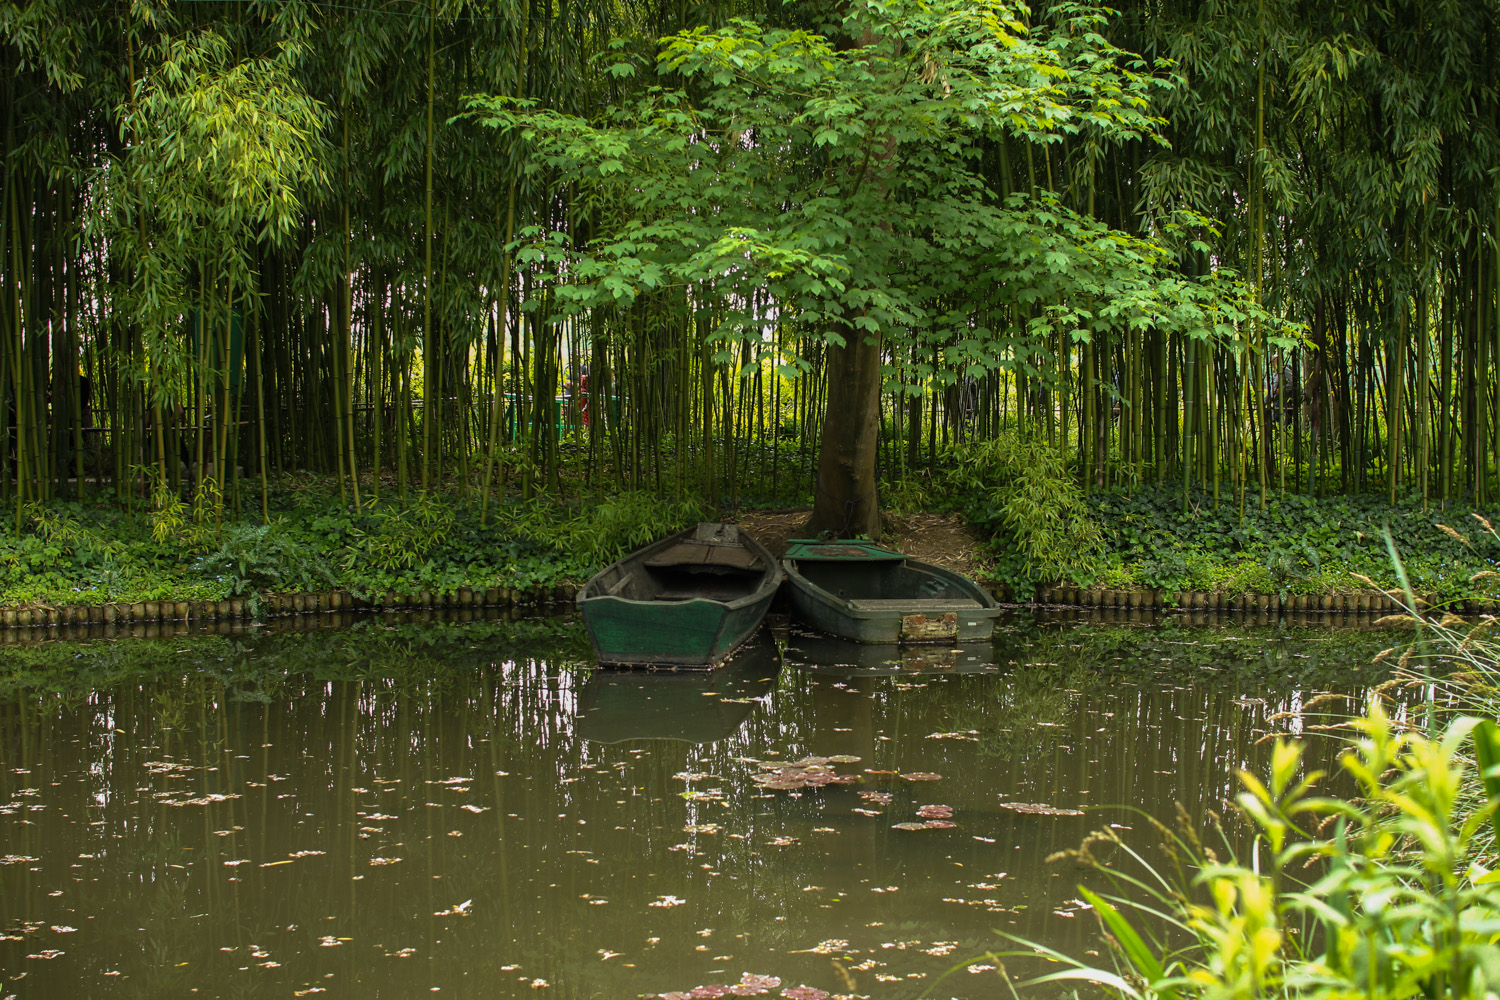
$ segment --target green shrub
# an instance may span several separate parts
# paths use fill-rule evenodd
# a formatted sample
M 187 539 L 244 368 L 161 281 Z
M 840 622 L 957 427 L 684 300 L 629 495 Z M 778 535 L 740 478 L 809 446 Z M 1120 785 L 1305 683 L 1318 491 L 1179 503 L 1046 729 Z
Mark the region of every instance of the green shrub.
M 1190 830 L 1164 834 L 1172 869 L 1152 885 L 1098 865 L 1100 843 L 1121 843 L 1114 831 L 1101 831 L 1068 857 L 1112 874 L 1117 891 L 1101 893 L 1081 888 L 1107 935 L 1115 967 L 1099 968 L 1066 959 L 1071 968 L 1032 980 L 1029 985 L 1070 980 L 1091 981 L 1117 996 L 1168 1000 L 1279 997 L 1347 998 L 1484 997 L 1500 989 L 1500 871 L 1491 872 L 1478 850 L 1477 834 L 1495 812 L 1496 799 L 1466 804 L 1464 791 L 1477 777 L 1462 752 L 1479 720 L 1458 717 L 1432 738 L 1401 726 L 1389 717 L 1377 695 L 1354 726 L 1359 735 L 1340 758 L 1340 767 L 1359 791 L 1352 799 L 1317 795 L 1323 774 L 1301 772 L 1302 744 L 1279 740 L 1265 779 L 1242 772 L 1237 809 L 1255 831 L 1255 844 L 1250 859 L 1221 858 Z M 1186 937 L 1186 947 L 1165 943 L 1173 936 Z
M 1065 580 L 1088 585 L 1102 566 L 1101 533 L 1081 488 L 1068 469 L 1064 456 L 1052 443 L 1006 435 L 994 439 L 951 448 L 945 462 L 948 487 L 970 498 L 969 520 L 992 535 L 987 547 L 995 562 L 994 579 L 1021 593 L 1041 584 Z

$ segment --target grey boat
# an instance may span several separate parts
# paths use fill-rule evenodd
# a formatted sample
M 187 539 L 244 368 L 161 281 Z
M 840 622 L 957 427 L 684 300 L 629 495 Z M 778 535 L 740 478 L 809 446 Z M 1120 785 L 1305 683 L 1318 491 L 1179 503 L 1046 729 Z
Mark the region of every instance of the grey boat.
M 782 563 L 797 616 L 806 624 L 830 634 L 858 642 L 879 643 L 953 642 L 990 639 L 1000 606 L 986 590 L 964 576 L 866 541 L 792 539 Z

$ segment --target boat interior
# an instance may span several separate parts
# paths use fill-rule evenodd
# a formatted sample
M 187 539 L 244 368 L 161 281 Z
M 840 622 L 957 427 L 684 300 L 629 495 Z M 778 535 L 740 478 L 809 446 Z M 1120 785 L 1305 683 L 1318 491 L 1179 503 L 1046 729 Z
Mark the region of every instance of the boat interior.
M 801 560 L 796 563 L 797 571 L 811 583 L 839 599 L 870 605 L 872 610 L 881 602 L 891 601 L 908 605 L 918 602 L 942 602 L 947 608 L 980 607 L 972 592 L 956 582 L 901 560 L 877 561 L 827 561 Z
M 750 595 L 759 590 L 775 567 L 742 542 L 735 525 L 701 525 L 693 535 L 676 539 L 664 546 L 648 549 L 637 558 L 625 560 L 605 572 L 586 597 L 613 596 L 636 601 L 680 601 L 706 599 L 728 602 Z

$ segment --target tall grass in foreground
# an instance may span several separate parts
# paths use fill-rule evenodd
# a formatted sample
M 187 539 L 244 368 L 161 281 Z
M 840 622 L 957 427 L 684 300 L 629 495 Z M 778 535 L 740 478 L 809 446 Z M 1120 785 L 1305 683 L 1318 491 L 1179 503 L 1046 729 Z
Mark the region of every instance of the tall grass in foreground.
M 1418 628 L 1418 641 L 1399 656 L 1397 677 L 1386 689 L 1405 683 L 1422 687 L 1429 710 L 1410 726 L 1392 717 L 1379 690 L 1348 725 L 1350 739 L 1337 764 L 1358 789 L 1351 798 L 1321 793 L 1325 773 L 1305 770 L 1301 741 L 1279 738 L 1264 776 L 1241 772 L 1236 808 L 1255 834 L 1247 858 L 1203 844 L 1185 816 L 1175 831 L 1156 821 L 1168 862 L 1154 867 L 1112 831 L 1099 831 L 1066 856 L 1106 874 L 1112 891 L 1079 890 L 1095 910 L 1108 945 L 1109 968 L 1087 964 L 1038 946 L 994 957 L 1040 953 L 1067 967 L 1009 987 L 1087 982 L 1116 997 L 1169 1000 L 1241 998 L 1474 998 L 1500 995 L 1500 859 L 1497 855 L 1496 810 L 1500 803 L 1500 729 L 1494 721 L 1500 702 L 1500 647 L 1493 618 L 1475 624 L 1448 614 L 1419 611 L 1408 594 L 1406 615 Z M 1108 842 L 1139 862 L 1146 875 L 1135 877 L 1098 861 L 1095 851 Z

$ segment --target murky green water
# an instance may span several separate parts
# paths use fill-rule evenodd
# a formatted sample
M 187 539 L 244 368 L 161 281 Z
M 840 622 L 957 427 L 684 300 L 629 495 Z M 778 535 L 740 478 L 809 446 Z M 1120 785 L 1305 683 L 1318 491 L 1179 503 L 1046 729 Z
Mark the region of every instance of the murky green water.
M 0 997 L 514 997 L 621 998 L 737 981 L 746 970 L 839 993 L 896 998 L 1001 996 L 1004 985 L 974 957 L 1001 946 L 1000 929 L 1079 954 L 1098 947 L 1095 920 L 1075 899 L 1084 870 L 1043 860 L 1110 823 L 1149 854 L 1155 838 L 1133 807 L 1170 819 L 1177 801 L 1198 818 L 1233 794 L 1235 769 L 1263 759 L 1268 719 L 1324 689 L 1356 693 L 1384 676 L 1366 665 L 1390 633 L 1239 625 L 1131 627 L 1023 617 L 1005 622 L 993 645 L 911 654 L 899 662 L 779 629 L 784 658 L 765 642 L 711 677 L 591 672 L 580 627 L 569 619 L 470 624 L 366 623 L 340 631 L 43 644 L 0 651 Z M 857 780 L 807 791 L 762 791 L 751 775 L 808 756 L 855 758 L 825 765 Z M 951 828 L 897 829 L 926 804 L 952 807 Z

